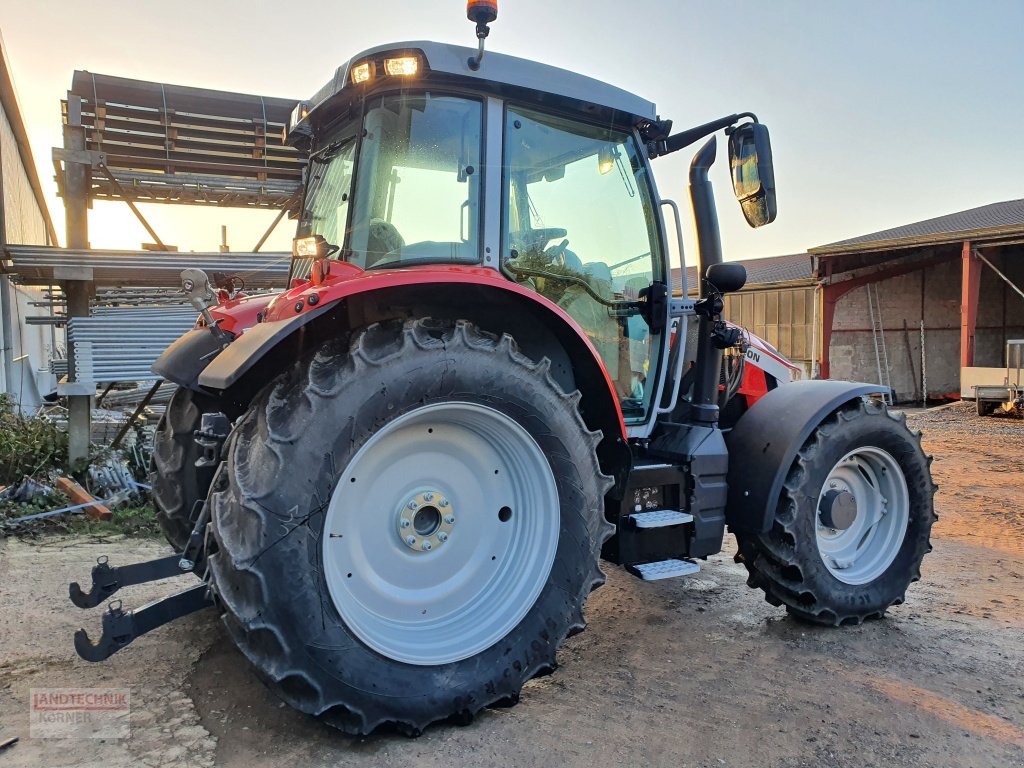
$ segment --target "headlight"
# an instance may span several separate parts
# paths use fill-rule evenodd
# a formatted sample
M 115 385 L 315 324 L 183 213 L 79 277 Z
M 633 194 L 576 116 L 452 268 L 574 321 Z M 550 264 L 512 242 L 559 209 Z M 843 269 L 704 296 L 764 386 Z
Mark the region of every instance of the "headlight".
M 373 62 L 364 62 L 352 68 L 351 73 L 351 81 L 356 85 L 367 82 L 373 78 Z
M 387 58 L 384 61 L 384 67 L 385 71 L 388 76 L 415 76 L 419 70 L 419 59 L 415 56 L 403 56 L 405 57 Z
M 307 117 L 310 110 L 310 106 L 308 102 L 300 101 L 292 111 L 289 123 L 289 129 L 293 128 L 300 122 Z
M 320 234 L 293 239 L 293 256 L 297 258 L 308 258 L 317 259 L 326 257 L 327 253 L 327 245 L 325 239 Z

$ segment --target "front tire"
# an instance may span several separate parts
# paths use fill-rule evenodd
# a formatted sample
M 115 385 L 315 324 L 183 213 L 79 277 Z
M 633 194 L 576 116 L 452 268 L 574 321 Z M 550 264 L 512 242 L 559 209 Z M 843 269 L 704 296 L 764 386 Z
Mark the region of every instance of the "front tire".
M 579 393 L 564 394 L 548 373 L 548 361 L 533 362 L 520 354 L 510 336 L 495 338 L 462 321 L 456 325 L 422 321 L 372 325 L 347 344 L 329 343 L 263 391 L 234 432 L 229 446 L 225 487 L 210 494 L 216 551 L 209 557 L 211 582 L 233 639 L 268 684 L 288 703 L 351 734 L 367 734 L 385 724 L 415 735 L 432 722 L 452 716 L 465 722 L 486 705 L 515 702 L 523 682 L 554 669 L 556 649 L 568 634 L 583 629 L 583 601 L 604 579 L 597 565 L 601 545 L 613 529 L 603 519 L 603 495 L 611 481 L 601 474 L 595 451 L 601 435 L 587 430 L 578 411 Z
M 920 434 L 910 433 L 903 415 L 890 413 L 881 401 L 858 399 L 821 423 L 800 450 L 788 474 L 770 531 L 762 534 L 737 534 L 740 558 L 749 572 L 748 586 L 764 590 L 766 600 L 802 620 L 831 626 L 858 624 L 867 619 L 881 617 L 890 606 L 903 603 L 908 585 L 920 578 L 920 562 L 930 549 L 929 534 L 934 521 L 933 496 L 936 489 L 929 471 L 930 460 L 920 447 Z

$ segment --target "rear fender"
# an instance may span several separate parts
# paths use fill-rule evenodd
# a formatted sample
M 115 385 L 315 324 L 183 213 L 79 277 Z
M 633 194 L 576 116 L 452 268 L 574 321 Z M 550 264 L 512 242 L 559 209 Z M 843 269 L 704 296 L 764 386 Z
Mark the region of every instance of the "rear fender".
M 615 388 L 593 344 L 579 325 L 561 308 L 529 289 L 508 280 L 493 270 L 475 267 L 425 267 L 352 273 L 350 265 L 339 278 L 316 285 L 308 283 L 278 295 L 266 312 L 266 320 L 250 328 L 210 362 L 200 375 L 197 384 L 209 390 L 254 392 L 314 345 L 381 320 L 430 316 L 445 319 L 466 319 L 488 331 L 512 335 L 530 358 L 548 357 L 552 361 L 551 374 L 565 390 L 577 388 L 582 392 L 581 410 L 588 426 L 624 442 L 625 428 Z
M 726 443 L 729 451 L 728 494 L 726 521 L 733 532 L 760 533 L 768 531 L 771 527 L 784 482 L 799 450 L 817 426 L 838 409 L 857 398 L 880 392 L 878 385 L 822 380 L 796 381 L 768 392 L 755 403 L 726 435 Z

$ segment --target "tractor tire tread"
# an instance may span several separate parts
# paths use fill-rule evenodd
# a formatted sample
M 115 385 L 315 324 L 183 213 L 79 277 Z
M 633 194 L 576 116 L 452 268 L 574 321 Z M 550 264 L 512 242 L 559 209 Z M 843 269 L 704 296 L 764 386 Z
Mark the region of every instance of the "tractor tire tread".
M 416 736 L 434 721 L 446 719 L 468 724 L 483 708 L 506 706 L 517 701 L 522 684 L 556 669 L 556 652 L 566 637 L 585 628 L 582 606 L 588 594 L 606 581 L 598 563 L 601 546 L 615 530 L 604 518 L 601 502 L 613 479 L 601 473 L 595 451 L 603 433 L 587 429 L 578 408 L 580 392 L 563 392 L 550 374 L 547 357 L 536 362 L 521 354 L 511 336 L 489 334 L 462 320 L 450 328 L 426 318 L 412 321 L 374 324 L 351 336 L 326 343 L 265 388 L 237 424 L 228 441 L 225 485 L 211 493 L 211 530 L 215 544 L 209 560 L 211 586 L 229 634 L 260 676 L 289 704 L 349 734 L 367 734 L 386 726 Z M 341 621 L 326 591 L 303 569 L 282 573 L 280 552 L 296 557 L 309 557 L 297 540 L 312 536 L 311 514 L 303 517 L 295 508 L 282 515 L 269 500 L 286 478 L 287 450 L 319 422 L 344 393 L 352 393 L 353 382 L 370 380 L 369 373 L 411 353 L 414 349 L 460 353 L 467 349 L 501 357 L 544 378 L 548 386 L 558 393 L 575 420 L 591 464 L 577 469 L 579 477 L 591 476 L 586 524 L 590 557 L 577 590 L 561 597 L 567 609 L 560 624 L 547 627 L 545 644 L 534 640 L 528 665 L 514 660 L 504 671 L 504 682 L 481 685 L 450 672 L 455 692 L 384 698 L 325 673 L 309 651 L 308 642 L 281 625 L 274 602 L 280 599 L 282 580 L 290 581 L 289 594 L 319 595 L 319 621 Z M 358 445 L 367 427 L 354 414 L 339 423 L 335 444 Z M 381 660 L 383 676 L 395 662 L 373 654 L 352 636 L 349 642 Z M 321 514 L 331 497 L 328 491 L 319 497 Z M 279 550 L 273 557 L 267 556 L 272 547 Z M 323 461 L 334 462 L 332 452 Z
M 195 472 L 194 461 L 200 457 L 200 450 L 193 438 L 194 431 L 200 427 L 203 410 L 202 397 L 187 389 L 179 388 L 173 394 L 153 435 L 153 453 L 149 476 L 157 521 L 168 542 L 177 550 L 182 550 L 187 542 L 193 527 L 193 508 L 196 501 L 205 499 L 207 491 Z

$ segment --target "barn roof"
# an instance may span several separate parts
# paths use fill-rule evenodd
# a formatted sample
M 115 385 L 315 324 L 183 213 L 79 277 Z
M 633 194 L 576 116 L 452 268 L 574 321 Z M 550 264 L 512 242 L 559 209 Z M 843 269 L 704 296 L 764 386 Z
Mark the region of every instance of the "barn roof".
M 822 256 L 860 251 L 877 251 L 967 241 L 1001 240 L 1011 237 L 1024 237 L 1024 198 L 990 204 L 847 239 L 810 249 L 811 254 Z
M 812 262 L 810 254 L 806 253 L 795 254 L 742 260 L 738 262 L 747 269 L 747 287 L 762 286 L 781 283 L 810 282 L 812 275 Z M 697 278 L 697 267 L 687 266 L 687 284 L 690 290 L 695 290 Z M 673 269 L 673 287 L 679 286 L 679 269 Z

